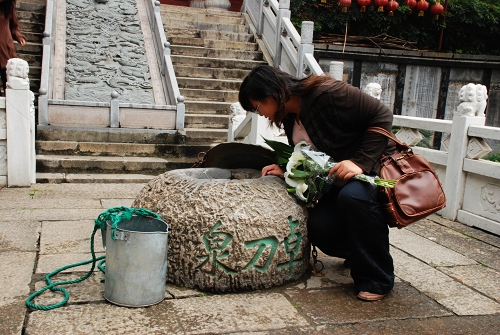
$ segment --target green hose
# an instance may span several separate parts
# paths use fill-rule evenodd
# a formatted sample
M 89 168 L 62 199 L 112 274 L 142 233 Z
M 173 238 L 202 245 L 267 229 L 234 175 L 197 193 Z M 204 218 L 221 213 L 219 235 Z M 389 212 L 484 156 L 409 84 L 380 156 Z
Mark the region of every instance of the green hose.
M 48 311 L 60 307 L 66 303 L 69 299 L 69 292 L 65 289 L 56 286 L 74 284 L 84 281 L 91 276 L 95 268 L 96 262 L 99 261 L 98 268 L 105 274 L 105 268 L 103 264 L 105 261 L 105 256 L 96 257 L 94 249 L 94 236 L 99 228 L 103 233 L 106 228 L 106 222 L 111 222 L 111 227 L 114 231 L 118 226 L 118 223 L 124 220 L 130 220 L 133 215 L 148 217 L 152 217 L 156 219 L 162 220 L 158 214 L 143 208 L 132 208 L 122 206 L 111 208 L 100 214 L 94 222 L 94 229 L 91 236 L 90 243 L 90 247 L 92 259 L 85 261 L 64 266 L 53 271 L 45 276 L 46 281 L 48 285 L 30 295 L 26 300 L 26 305 L 34 309 Z M 81 278 L 73 280 L 58 282 L 52 282 L 51 277 L 69 268 L 85 265 L 92 263 L 91 270 Z M 47 290 L 62 292 L 64 295 L 64 299 L 57 303 L 50 305 L 39 305 L 32 303 L 32 300 Z M 110 235 L 114 240 L 114 233 Z

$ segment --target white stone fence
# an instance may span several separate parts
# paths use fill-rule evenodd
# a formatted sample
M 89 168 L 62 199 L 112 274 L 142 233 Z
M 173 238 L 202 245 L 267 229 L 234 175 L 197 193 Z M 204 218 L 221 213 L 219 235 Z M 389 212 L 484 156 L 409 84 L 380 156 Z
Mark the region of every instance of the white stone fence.
M 300 36 L 290 20 L 290 0 L 282 0 L 278 2 L 277 0 L 245 0 L 243 5 L 242 12 L 246 13 L 250 19 L 250 25 L 255 34 L 260 38 L 272 60 L 274 66 L 299 78 L 310 73 L 321 75 L 323 71 L 313 56 L 314 48 L 312 44 L 314 23 L 310 21 L 303 21 Z
M 5 97 L 0 97 L 0 186 L 19 187 L 28 187 L 35 183 L 36 177 L 35 167 L 36 163 L 35 154 L 35 137 L 34 94 L 29 90 L 28 65 L 26 61 L 17 58 L 10 59 L 7 65 L 7 88 Z

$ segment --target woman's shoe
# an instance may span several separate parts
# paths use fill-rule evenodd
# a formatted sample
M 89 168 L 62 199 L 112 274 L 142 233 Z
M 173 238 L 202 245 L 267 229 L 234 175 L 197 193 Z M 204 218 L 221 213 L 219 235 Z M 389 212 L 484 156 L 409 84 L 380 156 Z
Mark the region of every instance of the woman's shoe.
M 357 296 L 360 299 L 364 301 L 368 301 L 370 302 L 374 301 L 378 301 L 382 299 L 387 295 L 385 294 L 378 294 L 362 291 L 360 291 Z

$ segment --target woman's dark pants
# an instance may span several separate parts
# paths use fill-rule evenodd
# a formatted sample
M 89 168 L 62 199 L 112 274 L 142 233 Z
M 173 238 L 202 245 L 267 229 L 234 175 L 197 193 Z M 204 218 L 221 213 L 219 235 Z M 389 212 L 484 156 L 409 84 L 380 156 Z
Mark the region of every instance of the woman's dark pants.
M 379 202 L 379 188 L 363 181 L 352 180 L 341 188 L 335 187 L 318 202 L 310 211 L 308 222 L 308 235 L 311 242 L 327 255 L 342 258 L 349 259 L 351 270 L 351 275 L 354 281 L 356 291 L 365 291 L 380 294 L 385 294 L 391 291 L 394 285 L 394 272 L 393 261 L 389 251 L 389 232 L 382 208 Z

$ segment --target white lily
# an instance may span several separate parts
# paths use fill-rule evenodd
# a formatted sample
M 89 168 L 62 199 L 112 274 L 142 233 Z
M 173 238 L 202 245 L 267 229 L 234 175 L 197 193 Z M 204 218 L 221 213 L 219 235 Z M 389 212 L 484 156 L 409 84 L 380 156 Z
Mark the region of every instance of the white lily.
M 308 185 L 303 181 L 301 181 L 296 187 L 296 196 L 301 200 L 305 202 L 307 201 L 307 199 L 304 195 L 308 188 Z
M 286 184 L 293 188 L 296 188 L 301 182 L 304 183 L 304 180 L 302 179 L 297 179 L 288 177 L 294 175 L 292 174 L 287 171 L 287 172 L 284 173 L 284 177 Z
M 299 145 L 296 145 L 294 151 L 290 157 L 286 167 L 286 171 L 290 174 L 289 175 L 293 176 L 293 173 L 290 171 L 303 163 L 302 162 L 305 158 L 305 157 L 298 146 Z

